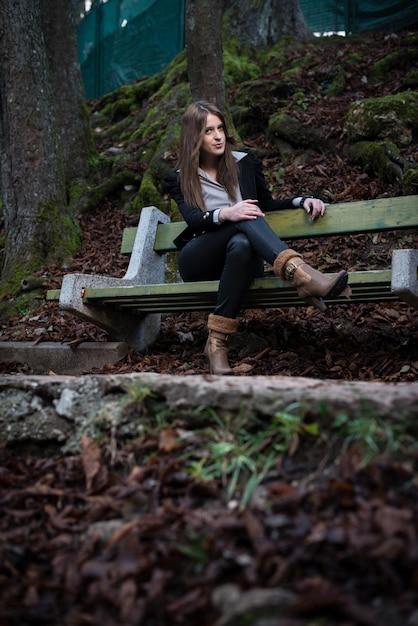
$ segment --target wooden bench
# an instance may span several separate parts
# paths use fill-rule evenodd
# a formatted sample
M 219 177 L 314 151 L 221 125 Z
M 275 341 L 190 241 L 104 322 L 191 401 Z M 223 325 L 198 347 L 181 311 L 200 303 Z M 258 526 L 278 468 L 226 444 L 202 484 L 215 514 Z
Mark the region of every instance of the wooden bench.
M 219 281 L 165 283 L 165 254 L 176 250 L 172 240 L 185 228 L 184 222 L 169 223 L 169 217 L 155 207 L 144 207 L 142 211 L 138 227 L 124 230 L 121 253 L 131 255 L 128 270 L 123 278 L 85 274 L 69 274 L 64 276 L 61 289 L 47 291 L 47 301 L 59 299 L 60 308 L 105 329 L 112 340 L 124 341 L 130 346 L 144 349 L 158 337 L 162 313 L 207 310 L 214 309 Z M 266 219 L 274 230 L 286 241 L 316 237 L 411 229 L 418 228 L 418 195 L 329 205 L 326 214 L 313 222 L 303 210 L 290 210 L 268 213 Z M 350 272 L 349 281 L 352 291 L 352 302 L 381 302 L 403 300 L 418 309 L 418 249 L 403 249 L 393 251 L 391 269 Z M 299 306 L 303 304 L 293 286 L 272 275 L 254 280 L 244 304 L 244 308 L 263 308 Z M 348 302 L 340 298 L 328 302 Z

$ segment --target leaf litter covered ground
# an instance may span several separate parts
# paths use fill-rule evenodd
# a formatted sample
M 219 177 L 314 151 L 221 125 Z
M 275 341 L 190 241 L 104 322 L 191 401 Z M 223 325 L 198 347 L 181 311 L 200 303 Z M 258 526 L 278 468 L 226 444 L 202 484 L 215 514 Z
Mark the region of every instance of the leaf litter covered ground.
M 247 474 L 261 481 L 249 494 L 247 506 L 239 507 L 243 487 L 230 494 L 238 435 L 186 424 L 179 420 L 167 422 L 160 416 L 159 428 L 149 427 L 137 441 L 118 446 L 109 434 L 100 445 L 85 437 L 80 455 L 62 456 L 48 450 L 3 450 L 0 472 L 0 623 L 6 626 L 47 625 L 190 626 L 237 625 L 267 626 L 338 625 L 395 626 L 418 624 L 418 570 L 416 453 L 409 439 L 399 451 L 363 466 L 363 448 L 342 446 L 310 433 L 306 423 L 296 429 L 262 480 L 263 467 L 247 465 Z M 341 304 L 325 315 L 310 308 L 248 312 L 240 318 L 240 328 L 231 345 L 232 364 L 246 362 L 250 375 L 279 375 L 383 382 L 416 381 L 418 372 L 418 314 L 405 304 L 359 305 Z M 401 45 L 402 37 L 375 35 L 361 42 L 343 43 L 344 52 L 366 51 L 362 61 L 353 65 L 342 97 L 311 99 L 301 118 L 315 126 L 327 125 L 338 150 L 333 153 L 315 153 L 304 167 L 282 162 L 272 154 L 262 135 L 247 138 L 248 145 L 264 150 L 266 170 L 271 179 L 281 178 L 280 194 L 286 196 L 305 191 L 327 193 L 326 201 L 346 201 L 398 195 L 398 183 L 384 184 L 349 164 L 343 154 L 342 122 L 351 100 L 401 91 L 406 71 L 393 70 L 381 84 L 365 83 L 370 65 Z M 183 375 L 208 372 L 201 352 L 206 338 L 206 314 L 197 313 L 165 316 L 159 341 L 145 353 L 131 352 L 123 361 L 95 373 L 156 372 Z M 305 256 L 317 267 L 361 269 L 388 267 L 392 247 L 417 247 L 417 234 L 400 232 L 300 242 Z M 67 271 L 123 275 L 127 262 L 119 254 L 122 230 L 131 221 L 118 202 L 110 200 L 81 218 L 84 236 L 82 252 Z M 55 304 L 42 304 L 37 312 L 2 323 L 1 341 L 56 341 L 76 345 L 82 341 L 106 341 L 105 333 L 60 311 Z M 327 49 L 317 46 L 301 76 L 307 93 L 320 93 L 319 76 L 326 80 L 331 66 Z M 48 268 L 44 273 L 45 289 L 59 286 L 62 268 Z M 31 374 L 26 364 L 2 363 L 2 374 Z M 268 433 L 259 444 L 258 457 L 262 459 L 274 436 Z M 403 151 L 402 157 L 417 160 L 415 145 Z M 368 429 L 372 420 L 358 418 L 357 430 Z M 212 448 L 216 436 L 224 447 Z M 291 605 L 281 613 L 277 606 Z

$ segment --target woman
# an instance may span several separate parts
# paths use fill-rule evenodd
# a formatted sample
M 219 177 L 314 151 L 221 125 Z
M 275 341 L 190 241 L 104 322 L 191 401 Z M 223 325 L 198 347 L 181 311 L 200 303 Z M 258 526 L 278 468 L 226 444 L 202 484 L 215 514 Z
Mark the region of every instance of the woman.
M 213 103 L 197 101 L 191 104 L 183 116 L 179 148 L 178 169 L 167 177 L 167 188 L 188 226 L 174 242 L 181 251 L 179 257 L 179 270 L 183 281 L 220 280 L 215 310 L 208 317 L 208 338 L 204 352 L 208 360 L 211 374 L 233 374 L 227 359 L 227 339 L 238 327 L 237 317 L 244 297 L 254 277 L 262 275 L 264 260 L 271 264 L 276 275 L 294 284 L 300 297 L 325 311 L 324 297 L 334 297 L 346 290 L 348 275 L 344 270 L 331 279 L 306 264 L 300 254 L 290 249 L 273 231 L 264 219 L 265 212 L 284 209 L 303 208 L 314 219 L 324 214 L 325 206 L 321 200 L 311 197 L 299 197 L 291 199 L 273 199 L 267 187 L 260 162 L 249 153 L 232 151 L 233 139 L 228 133 L 224 115 Z

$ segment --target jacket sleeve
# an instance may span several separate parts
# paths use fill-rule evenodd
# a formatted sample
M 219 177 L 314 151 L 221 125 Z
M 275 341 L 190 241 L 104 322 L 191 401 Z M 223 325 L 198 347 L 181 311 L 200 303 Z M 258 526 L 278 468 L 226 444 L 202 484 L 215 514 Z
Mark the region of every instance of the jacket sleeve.
M 251 199 L 251 193 L 254 193 L 253 198 L 258 200 L 259 207 L 265 212 L 287 209 L 291 209 L 295 208 L 292 202 L 293 198 L 279 199 L 274 199 L 269 190 L 264 175 L 262 161 L 250 152 L 240 162 L 240 182 L 241 190 L 246 199 Z M 254 189 L 249 188 L 246 181 L 247 177 L 253 179 L 254 185 Z

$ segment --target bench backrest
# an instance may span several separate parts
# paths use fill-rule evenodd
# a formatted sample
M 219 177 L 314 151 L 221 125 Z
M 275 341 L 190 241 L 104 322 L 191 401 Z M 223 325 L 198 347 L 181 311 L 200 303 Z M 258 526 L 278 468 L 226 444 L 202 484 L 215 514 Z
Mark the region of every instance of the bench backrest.
M 266 213 L 266 219 L 275 232 L 284 240 L 337 235 L 397 230 L 413 229 L 418 227 L 418 195 L 413 195 L 328 205 L 325 215 L 313 222 L 305 211 L 299 210 L 288 210 Z M 160 253 L 176 251 L 172 240 L 185 229 L 184 221 L 158 225 L 154 250 Z M 124 230 L 121 248 L 122 254 L 131 254 L 137 228 L 131 227 Z

